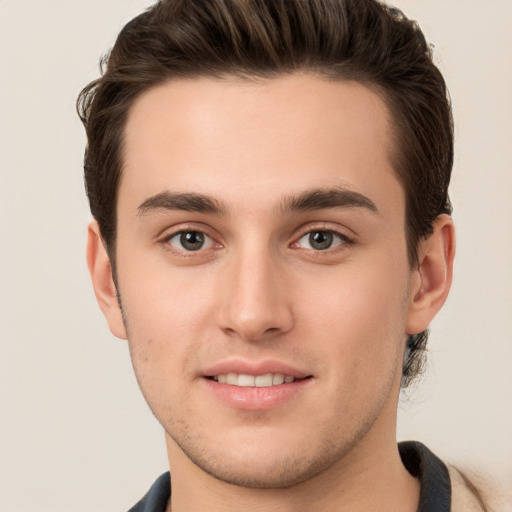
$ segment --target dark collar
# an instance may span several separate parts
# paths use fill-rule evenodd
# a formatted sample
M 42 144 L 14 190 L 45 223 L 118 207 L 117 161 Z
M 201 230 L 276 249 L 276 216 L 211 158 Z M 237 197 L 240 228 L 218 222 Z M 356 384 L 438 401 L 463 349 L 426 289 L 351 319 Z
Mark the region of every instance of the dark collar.
M 449 474 L 446 465 L 424 445 L 418 442 L 411 441 L 403 442 L 398 445 L 401 458 L 404 465 L 411 475 L 419 479 L 421 484 L 420 500 L 418 512 L 450 512 L 451 500 L 451 487 Z
M 171 492 L 170 479 L 170 473 L 166 472 L 157 479 L 144 497 L 134 506 L 127 512 L 165 512 Z

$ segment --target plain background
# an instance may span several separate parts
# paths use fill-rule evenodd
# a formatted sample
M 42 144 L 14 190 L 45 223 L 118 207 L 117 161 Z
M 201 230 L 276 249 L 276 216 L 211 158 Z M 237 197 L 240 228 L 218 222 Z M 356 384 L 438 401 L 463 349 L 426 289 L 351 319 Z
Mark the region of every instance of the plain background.
M 39 511 L 67 512 L 128 510 L 167 466 L 163 436 L 139 392 L 132 373 L 126 343 L 115 339 L 109 332 L 93 297 L 84 257 L 86 226 L 90 216 L 83 189 L 81 167 L 85 138 L 73 106 L 79 90 L 98 74 L 98 57 L 110 47 L 122 26 L 150 2 L 139 0 L 24 0 L 0 0 L 0 491 L 0 510 L 12 512 Z M 435 59 L 446 76 L 453 100 L 456 123 L 456 161 L 451 191 L 458 234 L 455 282 L 448 302 L 432 328 L 427 376 L 400 403 L 399 439 L 420 439 L 444 459 L 491 475 L 504 489 L 512 483 L 512 0 L 400 0 L 395 3 L 418 22 L 435 46 Z

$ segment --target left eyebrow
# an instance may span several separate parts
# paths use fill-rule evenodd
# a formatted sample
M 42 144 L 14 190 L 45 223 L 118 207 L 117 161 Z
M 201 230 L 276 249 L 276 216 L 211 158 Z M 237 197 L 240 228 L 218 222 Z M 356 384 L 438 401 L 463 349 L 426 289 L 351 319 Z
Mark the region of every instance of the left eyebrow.
M 357 192 L 347 189 L 339 188 L 333 189 L 317 189 L 309 191 L 284 199 L 278 207 L 276 212 L 283 214 L 289 212 L 341 208 L 363 208 L 375 214 L 379 214 L 379 211 L 373 201 L 367 197 Z

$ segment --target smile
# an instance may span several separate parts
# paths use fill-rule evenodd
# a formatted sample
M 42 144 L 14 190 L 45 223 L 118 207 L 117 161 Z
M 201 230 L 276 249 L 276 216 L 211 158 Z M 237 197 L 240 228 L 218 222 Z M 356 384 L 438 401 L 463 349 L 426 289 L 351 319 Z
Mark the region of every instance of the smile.
M 212 379 L 217 382 L 230 385 L 242 387 L 268 387 L 281 385 L 287 383 L 292 383 L 297 379 L 293 376 L 277 373 L 269 373 L 255 376 L 253 375 L 233 373 L 228 373 L 226 374 L 221 374 L 213 376 Z

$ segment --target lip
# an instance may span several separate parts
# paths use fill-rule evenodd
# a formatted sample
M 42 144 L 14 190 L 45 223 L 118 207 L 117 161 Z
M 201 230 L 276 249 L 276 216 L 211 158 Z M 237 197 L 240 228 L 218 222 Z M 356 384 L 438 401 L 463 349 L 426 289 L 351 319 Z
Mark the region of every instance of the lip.
M 304 379 L 311 376 L 311 373 L 288 364 L 273 360 L 251 361 L 240 359 L 232 359 L 217 363 L 201 372 L 203 377 L 212 377 L 216 375 L 232 373 L 252 375 L 253 376 L 262 375 L 270 373 L 278 373 L 291 376 L 297 379 Z
M 202 382 L 213 399 L 219 401 L 230 408 L 251 411 L 262 411 L 274 409 L 299 398 L 301 394 L 311 386 L 314 380 L 311 374 L 282 362 L 269 360 L 255 362 L 238 359 L 233 359 L 220 362 L 206 369 L 202 374 Z M 241 387 L 217 382 L 210 378 L 215 375 L 233 373 L 252 375 L 255 376 L 270 373 L 277 373 L 292 376 L 299 380 L 289 383 L 266 387 Z

